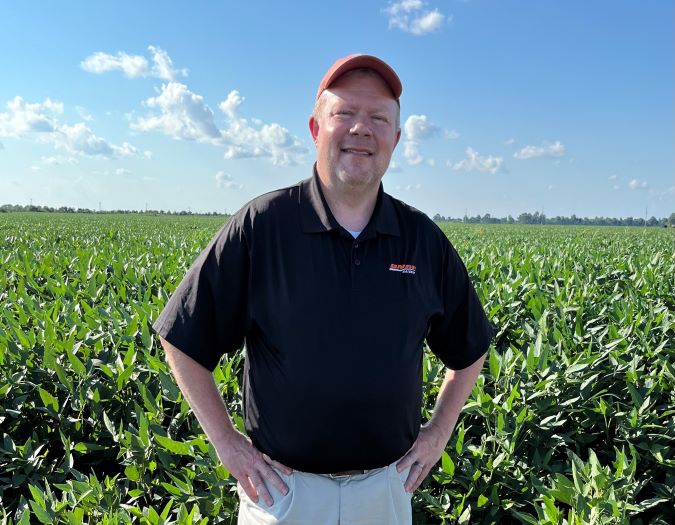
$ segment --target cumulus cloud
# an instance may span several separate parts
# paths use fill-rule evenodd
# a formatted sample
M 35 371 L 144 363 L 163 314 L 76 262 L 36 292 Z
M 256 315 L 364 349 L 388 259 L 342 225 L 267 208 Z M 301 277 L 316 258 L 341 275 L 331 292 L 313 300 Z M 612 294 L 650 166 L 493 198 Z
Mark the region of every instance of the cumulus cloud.
M 419 150 L 419 141 L 430 138 L 439 134 L 441 130 L 437 125 L 431 123 L 426 115 L 410 115 L 404 124 L 403 129 L 406 140 L 404 143 L 404 157 L 409 165 L 417 165 L 425 161 Z
M 608 176 L 608 180 L 615 180 L 617 179 L 617 175 L 615 174 Z
M 7 111 L 0 114 L 0 137 L 9 137 L 18 138 L 30 133 L 50 133 L 54 131 L 58 125 L 57 120 L 57 116 L 63 113 L 63 104 L 60 102 L 56 102 L 47 97 L 43 103 L 26 103 L 21 96 L 16 96 L 6 104 Z
M 442 25 L 446 17 L 437 9 L 427 9 L 425 1 L 419 0 L 399 0 L 401 1 L 390 3 L 383 11 L 388 17 L 388 23 L 390 29 L 394 28 L 417 36 L 421 36 L 438 30 Z M 447 20 L 451 20 L 450 16 Z
M 88 72 L 98 74 L 118 70 L 123 72 L 128 78 L 147 77 L 153 77 L 172 82 L 178 76 L 187 76 L 187 69 L 175 70 L 172 61 L 167 52 L 157 46 L 149 45 L 148 49 L 152 56 L 152 67 L 146 58 L 140 55 L 130 55 L 124 52 L 119 52 L 115 55 L 108 54 L 103 52 L 97 52 L 85 58 L 80 64 L 81 68 Z
M 554 143 L 545 143 L 541 146 L 535 146 L 529 145 L 516 152 L 513 156 L 517 159 L 523 160 L 540 157 L 562 157 L 565 153 L 565 147 L 559 140 Z
M 458 139 L 460 137 L 460 133 L 458 131 L 454 130 L 445 130 L 445 138 L 452 140 Z
M 505 145 L 512 145 L 516 143 L 516 139 L 512 137 L 511 138 L 504 140 L 503 143 Z
M 221 138 L 221 134 L 214 122 L 214 115 L 212 111 L 204 101 L 203 97 L 192 92 L 184 84 L 173 82 L 162 85 L 161 94 L 156 97 L 149 98 L 144 102 L 147 107 L 158 110 L 159 114 L 140 117 L 131 124 L 132 129 L 140 131 L 156 131 L 177 139 L 202 142 L 217 143 Z
M 224 158 L 228 160 L 246 158 L 267 158 L 275 165 L 287 166 L 303 162 L 308 150 L 300 140 L 278 123 L 267 124 L 255 119 L 248 120 L 239 116 L 238 111 L 244 100 L 237 90 L 232 90 L 225 99 L 218 106 L 228 119 L 228 127 L 222 131 L 222 140 L 226 147 Z
M 406 141 L 404 144 L 404 157 L 409 165 L 416 165 L 421 164 L 424 160 L 419 151 L 418 147 L 418 143 L 414 141 Z
M 628 183 L 628 187 L 632 190 L 642 189 L 646 189 L 648 187 L 648 183 L 645 181 L 641 181 L 637 179 L 633 179 Z
M 94 134 L 92 130 L 83 122 L 72 125 L 61 124 L 57 117 L 63 113 L 63 103 L 47 99 L 41 103 L 28 103 L 18 96 L 7 103 L 7 111 L 0 114 L 0 137 L 8 137 L 21 138 L 27 136 L 34 136 L 37 141 L 51 144 L 57 149 L 61 149 L 73 154 L 108 157 L 127 156 L 137 155 L 136 148 L 126 142 L 119 146 L 110 143 Z
M 237 183 L 233 179 L 230 175 L 226 174 L 222 171 L 218 171 L 215 176 L 216 186 L 221 189 L 233 189 L 238 190 L 243 188 L 243 184 Z
M 190 91 L 186 85 L 174 82 L 162 85 L 160 95 L 145 100 L 145 106 L 154 111 L 145 116 L 139 117 L 131 123 L 131 128 L 138 131 L 151 132 L 159 132 L 177 140 L 194 141 L 225 147 L 224 158 L 228 160 L 247 158 L 266 158 L 276 165 L 291 165 L 303 162 L 307 149 L 299 139 L 278 123 L 264 123 L 257 119 L 246 120 L 237 113 L 244 100 L 238 91 L 234 90 L 218 106 L 225 116 L 226 125 L 223 130 L 217 126 L 213 112 L 202 96 Z
M 439 127 L 429 122 L 426 115 L 410 115 L 404 125 L 404 129 L 407 140 L 419 140 L 428 138 L 436 135 L 440 131 Z
M 236 118 L 236 113 L 238 109 L 241 105 L 243 103 L 244 99 L 237 90 L 232 90 L 228 95 L 227 99 L 219 103 L 219 107 L 221 111 L 231 118 Z M 254 123 L 261 125 L 263 123 L 255 119 Z
M 173 68 L 173 63 L 167 52 L 157 46 L 150 45 L 147 49 L 151 52 L 154 63 L 150 75 L 163 80 L 172 81 L 179 75 L 185 77 L 188 75 L 187 69 L 183 69 L 177 70 Z
M 138 55 L 128 55 L 127 53 L 119 52 L 115 55 L 111 55 L 103 52 L 97 52 L 85 58 L 80 64 L 80 67 L 86 71 L 91 73 L 100 74 L 105 72 L 118 70 L 123 72 L 127 77 L 131 78 L 147 76 L 149 69 L 148 61 L 145 57 Z
M 474 171 L 495 174 L 505 170 L 502 157 L 487 156 L 482 156 L 476 151 L 469 146 L 466 150 L 466 158 L 454 164 L 448 161 L 447 166 L 455 170 L 460 170 L 470 172 Z

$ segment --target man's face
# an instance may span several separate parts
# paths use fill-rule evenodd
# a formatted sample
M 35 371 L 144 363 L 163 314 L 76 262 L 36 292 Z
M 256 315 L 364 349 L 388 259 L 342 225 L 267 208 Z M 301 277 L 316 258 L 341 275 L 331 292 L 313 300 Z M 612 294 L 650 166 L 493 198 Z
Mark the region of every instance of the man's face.
M 371 185 L 378 185 L 388 166 L 394 149 L 400 137 L 400 129 L 397 124 L 399 107 L 385 82 L 378 76 L 373 76 L 361 73 L 342 76 L 320 96 L 324 97 L 319 113 L 310 119 L 310 128 L 317 150 L 317 170 L 323 182 L 332 186 L 355 187 Z

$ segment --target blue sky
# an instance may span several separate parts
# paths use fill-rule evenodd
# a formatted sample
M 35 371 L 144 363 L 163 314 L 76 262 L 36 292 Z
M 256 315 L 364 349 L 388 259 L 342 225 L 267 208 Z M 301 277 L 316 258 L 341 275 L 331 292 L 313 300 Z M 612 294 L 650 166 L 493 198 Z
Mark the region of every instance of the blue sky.
M 258 194 L 308 178 L 315 154 L 307 126 L 318 82 L 335 59 L 357 52 L 376 54 L 392 64 L 403 81 L 402 138 L 383 181 L 386 191 L 427 213 L 460 217 L 466 214 L 517 215 L 525 211 L 542 211 L 548 215 L 665 217 L 675 210 L 675 5 L 672 1 L 406 0 L 401 1 L 281 2 L 21 2 L 4 2 L 0 12 L 0 203 L 101 208 L 233 211 Z

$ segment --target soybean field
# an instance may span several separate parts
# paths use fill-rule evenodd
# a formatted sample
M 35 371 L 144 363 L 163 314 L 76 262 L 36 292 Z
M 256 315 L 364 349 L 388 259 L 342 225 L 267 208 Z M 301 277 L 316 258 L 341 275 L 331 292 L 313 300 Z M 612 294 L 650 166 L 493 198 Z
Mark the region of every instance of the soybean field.
M 675 524 L 675 229 L 441 224 L 442 228 L 462 257 L 497 335 L 483 370 L 441 459 L 412 498 L 415 524 Z M 3 213 L 0 222 L 0 524 L 56 523 L 235 524 L 237 508 L 236 482 L 222 466 L 171 377 L 158 339 L 149 328 L 191 263 L 225 221 L 224 217 L 34 213 Z M 237 426 L 243 430 L 241 389 L 244 356 L 240 353 L 222 360 L 214 376 Z M 423 371 L 425 382 L 423 416 L 428 418 L 445 370 L 433 356 L 425 351 Z

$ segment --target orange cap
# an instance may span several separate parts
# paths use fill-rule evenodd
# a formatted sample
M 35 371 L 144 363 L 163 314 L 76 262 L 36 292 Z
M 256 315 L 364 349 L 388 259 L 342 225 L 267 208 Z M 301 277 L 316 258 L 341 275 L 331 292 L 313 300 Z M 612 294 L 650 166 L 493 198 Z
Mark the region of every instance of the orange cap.
M 385 81 L 389 87 L 395 99 L 398 101 L 402 92 L 402 85 L 398 76 L 392 68 L 386 63 L 375 56 L 363 54 L 353 54 L 336 61 L 327 72 L 323 78 L 319 86 L 316 97 L 318 99 L 322 92 L 333 84 L 342 75 L 351 70 L 361 68 L 366 68 L 371 69 L 378 73 Z

